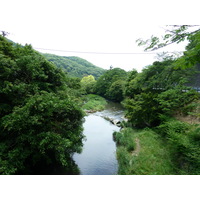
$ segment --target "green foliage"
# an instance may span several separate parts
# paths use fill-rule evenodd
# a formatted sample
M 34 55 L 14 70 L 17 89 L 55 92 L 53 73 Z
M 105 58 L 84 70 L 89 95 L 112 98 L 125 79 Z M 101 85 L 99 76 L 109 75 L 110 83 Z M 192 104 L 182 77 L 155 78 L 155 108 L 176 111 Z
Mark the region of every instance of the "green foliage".
M 90 75 L 88 76 L 86 76 L 81 79 L 81 83 L 82 89 L 84 94 L 90 94 L 94 93 L 94 89 L 96 82 L 95 78 L 93 77 L 95 76 Z
M 156 36 L 151 36 L 151 38 L 146 40 L 139 39 L 135 41 L 137 42 L 139 46 L 146 46 L 145 49 L 145 51 L 149 50 L 151 51 L 159 49 L 171 44 L 175 43 L 179 43 L 185 40 L 186 39 L 188 39 L 200 31 L 199 26 L 200 25 L 172 25 L 166 27 L 166 34 L 161 38 L 160 38 Z M 193 29 L 196 28 L 195 30 Z
M 200 121 L 200 102 L 198 99 L 197 101 L 193 101 L 193 102 L 185 106 L 182 110 L 183 114 L 192 116 Z
M 200 63 L 200 31 L 196 33 L 195 34 L 190 36 L 189 39 L 189 43 L 187 47 L 186 48 L 187 51 L 185 51 L 183 56 L 176 60 L 178 61 L 175 62 L 176 66 L 174 67 L 179 68 L 189 68 L 195 65 Z
M 200 130 L 199 126 L 191 125 L 175 120 L 169 120 L 157 127 L 157 131 L 158 133 L 162 133 L 168 140 L 169 145 L 174 164 L 176 166 L 176 170 L 178 174 L 200 174 L 200 167 L 199 169 L 200 163 L 200 144 L 199 142 Z
M 82 79 L 75 77 L 67 77 L 67 82 L 66 83 L 68 87 L 76 90 L 81 89 L 81 82 L 80 84 L 81 80 Z
M 82 145 L 81 122 L 82 114 L 80 110 L 73 105 L 73 103 L 66 100 L 61 99 L 52 93 L 43 92 L 42 94 L 35 95 L 30 98 L 23 107 L 16 107 L 11 114 L 4 116 L 1 120 L 1 128 L 3 130 L 1 143 L 7 143 L 6 147 L 2 150 L 1 160 L 5 160 L 9 163 L 9 167 L 15 168 L 23 173 L 25 168 L 24 163 L 29 160 L 28 164 L 32 166 L 44 159 L 51 153 L 48 157 L 48 163 L 53 165 L 53 162 L 57 162 L 64 166 L 68 166 L 68 161 L 72 153 L 76 151 L 80 151 L 80 146 Z M 5 155 L 7 151 L 8 155 Z M 17 162 L 13 162 L 16 160 L 17 158 Z
M 124 97 L 125 81 L 121 80 L 116 80 L 118 81 L 113 82 L 109 89 L 107 93 L 108 93 L 109 99 L 114 101 L 121 102 L 124 98 Z
M 135 148 L 135 141 L 133 139 L 132 134 L 131 136 L 132 132 L 131 128 L 126 128 L 119 132 L 114 132 L 113 135 L 115 142 L 116 140 L 117 145 L 122 146 L 124 146 L 128 152 L 132 152 Z
M 108 99 L 115 101 L 120 101 L 123 99 L 124 87 L 125 81 L 127 77 L 127 72 L 122 69 L 118 68 L 114 68 L 105 72 L 97 81 L 95 88 L 96 93 L 99 95 L 103 96 Z M 115 91 L 116 90 L 118 91 Z
M 83 78 L 84 76 L 93 75 L 96 79 L 102 75 L 105 71 L 105 70 L 92 64 L 85 60 L 81 58 L 77 57 L 71 57 L 59 56 L 51 54 L 43 54 L 46 58 L 49 62 L 50 61 L 56 65 L 57 67 L 62 69 L 67 72 L 69 76 L 74 77 Z
M 134 127 L 140 127 L 140 128 L 148 126 L 148 127 L 152 127 L 153 126 L 158 125 L 159 121 L 159 117 L 160 111 L 158 104 L 158 102 L 154 100 L 157 96 L 156 92 L 155 94 L 151 92 L 147 93 L 142 93 L 134 96 L 134 99 L 127 98 L 123 103 L 127 111 L 126 117 L 128 118 L 129 122 L 131 122 Z
M 119 169 L 118 173 L 127 175 L 132 174 L 136 174 L 141 175 L 146 174 L 159 174 L 163 175 L 168 174 L 186 174 L 190 175 L 200 174 L 200 129 L 199 125 L 191 125 L 168 117 L 163 115 L 162 118 L 162 124 L 152 130 L 148 128 L 136 130 L 129 128 L 125 128 L 120 132 L 115 132 L 114 137 L 118 145 L 117 148 L 117 157 L 119 165 Z M 131 143 L 134 144 L 134 148 L 129 149 Z
M 174 88 L 177 84 L 187 82 L 188 79 L 195 73 L 195 69 L 188 70 L 178 69 L 174 69 L 173 65 L 174 61 L 172 60 L 166 60 L 162 62 L 155 61 L 152 65 L 151 65 L 143 69 L 142 73 L 136 73 L 133 70 L 134 76 L 130 76 L 128 79 L 126 84 L 125 95 L 129 97 L 133 98 L 135 94 L 139 94 L 144 91 L 147 92 L 149 91 L 154 92 L 161 92 L 171 88 Z
M 15 58 L 8 57 L 3 54 L 0 55 L 1 68 L 0 73 L 0 90 L 1 98 L 0 103 L 2 106 L 2 108 L 6 107 L 6 112 L 10 112 L 13 106 L 20 105 L 25 101 L 25 99 L 38 92 L 42 90 L 50 92 L 56 92 L 60 89 L 64 87 L 63 83 L 65 80 L 65 74 L 51 64 L 46 61 L 41 55 L 36 52 L 32 50 L 30 46 L 25 46 L 18 51 L 17 48 L 12 48 L 17 52 L 12 56 Z
M 174 170 L 168 147 L 165 144 L 161 137 L 154 132 L 150 129 L 138 130 L 134 130 L 130 128 L 126 128 L 120 133 L 115 133 L 115 135 L 118 139 L 118 140 L 123 142 L 117 147 L 117 157 L 119 165 L 118 174 L 125 175 L 133 175 L 131 174 L 140 175 L 156 175 L 175 174 Z M 134 149 L 129 150 L 130 140 L 134 145 Z M 137 146 L 136 143 L 136 139 L 137 141 Z
M 133 87 L 135 86 L 134 81 L 135 79 L 138 74 L 138 73 L 134 68 L 132 71 L 128 72 L 128 76 L 125 86 L 124 92 L 125 96 L 131 97 L 134 93 L 136 90 L 137 89 Z
M 166 114 L 171 115 L 178 111 L 182 111 L 189 104 L 195 100 L 199 98 L 199 94 L 186 85 L 190 80 L 192 76 L 196 73 L 195 67 L 186 70 L 181 68 L 175 69 L 174 66 L 175 61 L 171 60 L 166 60 L 162 62 L 154 62 L 153 65 L 147 67 L 140 73 L 134 73 L 133 79 L 129 78 L 126 85 L 125 94 L 127 97 L 124 102 L 124 105 L 127 110 L 127 117 L 132 124 L 137 127 L 143 127 L 148 126 L 150 127 L 158 125 L 160 122 L 159 116 L 162 114 Z
M 85 110 L 89 110 L 93 112 L 104 110 L 106 105 L 107 105 L 107 101 L 102 97 L 97 95 L 92 94 L 88 94 L 90 95 L 87 95 L 83 97 L 82 98 L 84 102 L 83 106 L 81 107 Z
M 0 36 L 0 112 L 0 174 L 30 174 L 61 173 L 55 168 L 63 169 L 67 173 L 72 173 L 75 166 L 71 158 L 74 152 L 80 152 L 83 138 L 82 131 L 82 122 L 83 112 L 75 105 L 75 98 L 72 91 L 76 86 L 72 84 L 63 72 L 52 64 L 48 62 L 45 58 L 35 51 L 28 45 L 23 47 L 19 45 L 13 45 L 4 38 Z M 46 169 L 52 169 L 49 171 Z
M 118 169 L 118 174 L 121 175 L 130 175 L 129 169 L 130 171 L 130 167 L 129 163 L 131 159 L 131 155 L 127 152 L 126 148 L 122 146 L 120 146 L 117 148 L 117 152 L 118 166 L 119 166 Z
M 184 89 L 183 91 L 183 87 L 175 87 L 174 89 L 170 89 L 166 91 L 159 94 L 156 99 L 159 103 L 159 106 L 165 114 L 171 115 L 178 111 L 179 110 L 181 111 L 186 109 L 185 107 L 189 104 L 195 100 L 199 98 L 199 96 L 197 92 L 193 90 L 188 90 L 187 93 Z
M 189 125 L 183 122 L 175 120 L 174 118 L 169 118 L 169 117 L 164 120 L 162 120 L 162 124 L 157 127 L 156 128 L 157 131 L 158 129 L 158 133 L 164 135 L 162 136 L 167 136 L 165 135 L 172 133 L 170 132 L 180 133 L 184 132 L 189 129 Z

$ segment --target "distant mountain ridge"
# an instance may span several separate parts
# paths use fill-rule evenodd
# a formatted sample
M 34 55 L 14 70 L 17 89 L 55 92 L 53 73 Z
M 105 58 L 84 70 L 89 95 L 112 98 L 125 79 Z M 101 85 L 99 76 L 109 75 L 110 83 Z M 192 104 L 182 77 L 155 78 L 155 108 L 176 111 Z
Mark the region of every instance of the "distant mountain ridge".
M 71 56 L 72 57 L 60 56 L 52 54 L 42 53 L 40 52 L 47 60 L 52 62 L 53 63 L 59 68 L 61 68 L 68 73 L 69 76 L 73 77 L 77 77 L 81 78 L 88 75 L 92 75 L 97 79 L 107 70 L 94 65 L 86 60 L 79 57 Z M 7 38 L 6 39 L 14 45 L 12 46 L 18 46 L 16 45 L 22 46 L 24 46 L 23 45 L 16 43 L 11 40 Z
M 43 54 L 46 58 L 47 60 L 52 62 L 59 68 L 61 68 L 68 73 L 69 76 L 73 77 L 77 77 L 81 78 L 88 75 L 93 75 L 95 78 L 96 79 L 102 75 L 106 70 L 96 66 L 84 59 L 77 57 L 73 56 L 71 57 L 52 55 L 54 54 Z

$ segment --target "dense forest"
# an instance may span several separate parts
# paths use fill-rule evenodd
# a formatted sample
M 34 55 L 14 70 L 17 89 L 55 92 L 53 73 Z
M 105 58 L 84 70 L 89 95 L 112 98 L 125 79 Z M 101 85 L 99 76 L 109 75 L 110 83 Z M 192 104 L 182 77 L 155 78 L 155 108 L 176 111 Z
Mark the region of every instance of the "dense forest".
M 81 150 L 83 136 L 82 133 L 82 124 L 83 112 L 77 104 L 75 99 L 73 82 L 68 78 L 64 72 L 48 61 L 42 55 L 37 52 L 29 45 L 24 46 L 18 45 L 13 45 L 13 43 L 7 41 L 4 37 L 0 36 L 0 114 L 0 128 L 1 132 L 0 137 L 0 174 L 55 174 L 63 170 L 63 173 L 68 174 L 78 173 L 76 167 L 71 157 L 73 153 Z
M 160 40 L 157 36 L 145 41 L 141 39 L 137 41 L 139 45 L 145 45 L 147 51 L 158 49 L 173 43 L 178 43 L 186 39 L 190 42 L 182 56 L 176 57 L 169 55 L 160 55 L 160 60 L 148 65 L 139 73 L 134 69 L 128 72 L 119 68 L 112 68 L 107 71 L 96 67 L 84 60 L 76 57 L 63 57 L 47 54 L 43 55 L 37 52 L 29 45 L 22 46 L 8 41 L 5 37 L 0 36 L 0 128 L 0 174 L 56 174 L 61 170 L 65 174 L 78 174 L 78 169 L 72 158 L 73 153 L 81 151 L 83 138 L 82 127 L 84 115 L 84 109 L 89 109 L 94 111 L 103 109 L 106 102 L 105 99 L 121 103 L 125 109 L 125 116 L 127 120 L 121 123 L 121 132 L 115 132 L 113 136 L 117 144 L 117 157 L 119 164 L 118 174 L 200 174 L 200 95 L 199 90 L 200 36 L 200 30 L 190 31 L 191 26 L 175 26 Z M 48 167 L 49 171 L 45 171 Z
M 96 79 L 102 75 L 105 71 L 105 70 L 92 64 L 89 62 L 81 58 L 77 57 L 73 57 L 59 56 L 51 54 L 43 54 L 47 60 L 52 62 L 53 63 L 59 68 L 61 68 L 68 73 L 69 76 L 73 77 L 77 77 L 81 78 L 88 75 L 93 75 Z

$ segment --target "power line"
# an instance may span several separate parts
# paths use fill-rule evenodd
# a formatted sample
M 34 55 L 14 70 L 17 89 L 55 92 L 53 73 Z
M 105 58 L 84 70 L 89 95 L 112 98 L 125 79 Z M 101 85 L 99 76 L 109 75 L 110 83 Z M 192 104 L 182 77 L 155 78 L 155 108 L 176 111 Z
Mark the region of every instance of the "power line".
M 136 52 L 93 52 L 81 51 L 77 51 L 63 50 L 53 49 L 37 48 L 35 47 L 34 49 L 42 50 L 51 51 L 65 52 L 69 53 L 73 53 L 86 54 L 106 54 L 110 55 L 108 54 L 119 55 L 128 55 L 141 54 L 145 55 L 146 54 L 151 54 L 164 53 L 162 52 L 140 52 L 142 53 Z M 169 51 L 168 53 L 170 53 Z

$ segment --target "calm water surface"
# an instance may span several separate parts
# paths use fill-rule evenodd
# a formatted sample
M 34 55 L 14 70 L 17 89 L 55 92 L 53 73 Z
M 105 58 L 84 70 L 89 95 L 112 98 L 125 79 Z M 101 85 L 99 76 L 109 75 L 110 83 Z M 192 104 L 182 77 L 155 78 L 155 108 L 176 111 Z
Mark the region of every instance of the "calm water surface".
M 123 112 L 121 107 L 117 104 L 109 103 L 105 111 L 95 113 L 85 117 L 85 121 L 83 125 L 84 129 L 84 135 L 86 136 L 86 140 L 84 143 L 83 150 L 81 154 L 74 154 L 73 158 L 80 170 L 82 175 L 112 175 L 117 174 L 118 164 L 116 158 L 116 145 L 113 139 L 113 131 L 119 131 L 119 128 L 103 118 L 103 117 L 107 116 L 114 119 L 121 119 Z

